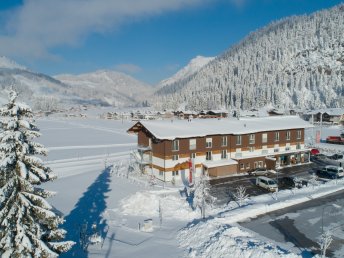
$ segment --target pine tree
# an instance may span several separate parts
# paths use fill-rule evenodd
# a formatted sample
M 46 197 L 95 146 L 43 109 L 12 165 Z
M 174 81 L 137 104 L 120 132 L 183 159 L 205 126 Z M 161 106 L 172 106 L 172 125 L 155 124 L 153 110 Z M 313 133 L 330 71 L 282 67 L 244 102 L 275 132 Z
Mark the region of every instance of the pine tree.
M 9 103 L 0 109 L 0 257 L 57 257 L 60 253 L 68 251 L 74 243 L 70 241 L 58 242 L 63 239 L 66 232 L 58 227 L 64 220 L 58 216 L 52 211 L 52 207 L 45 199 L 53 194 L 53 193 L 38 187 L 41 183 L 49 181 L 55 178 L 50 169 L 43 164 L 42 160 L 34 155 L 46 155 L 46 150 L 42 144 L 31 141 L 40 135 L 37 128 L 33 123 L 33 115 L 29 106 L 16 102 L 17 93 L 11 90 L 10 95 Z

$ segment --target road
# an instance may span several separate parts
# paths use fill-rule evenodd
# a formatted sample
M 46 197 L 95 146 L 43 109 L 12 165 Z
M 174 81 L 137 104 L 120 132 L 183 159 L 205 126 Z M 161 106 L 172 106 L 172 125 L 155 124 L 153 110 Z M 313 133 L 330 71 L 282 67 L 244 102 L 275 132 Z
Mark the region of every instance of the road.
M 264 236 L 279 242 L 284 243 L 289 242 L 297 248 L 300 253 L 303 253 L 303 257 L 307 257 L 313 254 L 320 253 L 319 241 L 322 232 L 322 228 L 332 234 L 333 240 L 326 254 L 331 257 L 344 257 L 344 190 L 334 194 L 280 210 L 272 212 L 247 222 L 239 223 L 243 226 Z

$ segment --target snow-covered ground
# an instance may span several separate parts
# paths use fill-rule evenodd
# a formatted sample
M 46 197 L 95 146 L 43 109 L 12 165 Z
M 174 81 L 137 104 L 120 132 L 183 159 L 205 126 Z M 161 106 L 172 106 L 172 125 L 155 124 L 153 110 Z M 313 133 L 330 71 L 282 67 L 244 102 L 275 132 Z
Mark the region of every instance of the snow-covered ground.
M 240 226 L 236 222 L 263 214 L 270 211 L 305 201 L 344 188 L 344 182 L 331 182 L 325 185 L 295 190 L 292 194 L 290 190 L 278 192 L 277 198 L 273 193 L 248 199 L 245 205 L 240 208 L 234 203 L 221 207 L 214 207 L 206 209 L 207 219 L 200 220 L 200 210 L 193 210 L 183 194 L 179 191 L 182 187 L 160 184 L 150 185 L 147 178 L 133 173 L 128 174 L 129 152 L 135 148 L 136 136 L 127 135 L 126 131 L 132 123 L 127 121 L 116 121 L 95 119 L 78 119 L 55 118 L 51 119 L 39 119 L 37 123 L 43 135 L 39 139 L 50 151 L 46 162 L 60 178 L 45 184 L 44 188 L 57 192 L 56 196 L 49 199 L 50 203 L 66 217 L 64 226 L 68 231 L 67 239 L 76 241 L 77 245 L 69 252 L 61 257 L 213 257 L 296 257 L 301 254 L 289 244 L 276 242 L 261 236 Z M 101 243 L 88 246 L 87 250 L 83 252 L 79 236 L 89 236 L 95 232 L 100 232 L 102 237 Z M 145 221 L 151 218 L 153 227 L 149 228 L 149 221 Z M 111 171 L 110 164 L 115 164 Z

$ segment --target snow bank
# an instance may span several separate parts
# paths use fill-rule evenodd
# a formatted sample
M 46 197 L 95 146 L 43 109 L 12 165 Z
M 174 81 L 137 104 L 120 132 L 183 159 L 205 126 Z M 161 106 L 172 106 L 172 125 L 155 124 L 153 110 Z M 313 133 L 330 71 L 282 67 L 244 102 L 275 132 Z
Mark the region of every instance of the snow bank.
M 196 224 L 193 224 L 181 231 L 178 237 L 180 242 L 180 246 L 186 250 L 185 256 L 190 257 L 195 257 L 200 258 L 204 257 L 209 258 L 216 257 L 252 257 L 256 258 L 283 257 L 300 257 L 274 244 L 263 241 L 256 235 L 243 230 L 239 227 L 220 223 L 215 219 L 214 220 L 202 221 Z
M 164 218 L 182 220 L 191 220 L 199 217 L 200 213 L 191 209 L 189 205 L 185 200 L 185 198 L 181 198 L 176 190 L 173 190 L 166 194 L 166 191 L 146 191 L 138 192 L 122 200 L 121 201 L 121 210 L 123 214 L 127 214 L 139 216 L 150 217 L 155 217 L 159 216 L 159 200 L 162 213 Z

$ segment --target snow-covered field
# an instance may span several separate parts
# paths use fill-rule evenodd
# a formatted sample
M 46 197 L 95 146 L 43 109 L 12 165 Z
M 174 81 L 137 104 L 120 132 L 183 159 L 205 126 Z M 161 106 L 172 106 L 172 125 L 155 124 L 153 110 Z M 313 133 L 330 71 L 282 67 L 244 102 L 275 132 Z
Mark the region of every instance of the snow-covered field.
M 49 199 L 50 203 L 66 217 L 64 226 L 68 231 L 67 239 L 78 242 L 73 249 L 62 257 L 192 257 L 295 257 L 299 256 L 298 250 L 285 243 L 278 243 L 239 226 L 236 222 L 257 216 L 263 213 L 298 203 L 344 188 L 344 183 L 332 184 L 325 186 L 295 190 L 293 194 L 289 191 L 279 192 L 277 197 L 270 194 L 249 199 L 241 209 L 233 202 L 228 206 L 207 208 L 207 218 L 201 221 L 199 210 L 193 210 L 180 191 L 182 187 L 160 184 L 150 185 L 145 177 L 132 173 L 127 174 L 130 150 L 135 148 L 136 138 L 126 133 L 132 122 L 95 119 L 79 119 L 54 118 L 50 119 L 39 119 L 37 123 L 43 136 L 38 139 L 51 151 L 45 161 L 59 177 L 56 181 L 45 183 L 44 188 L 57 192 L 56 196 Z M 103 237 L 99 244 L 89 245 L 84 251 L 80 240 L 91 235 L 98 231 Z M 151 218 L 153 227 L 149 227 L 149 221 L 145 221 Z M 108 167 L 115 163 L 113 169 Z

